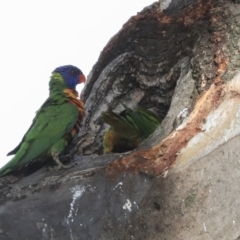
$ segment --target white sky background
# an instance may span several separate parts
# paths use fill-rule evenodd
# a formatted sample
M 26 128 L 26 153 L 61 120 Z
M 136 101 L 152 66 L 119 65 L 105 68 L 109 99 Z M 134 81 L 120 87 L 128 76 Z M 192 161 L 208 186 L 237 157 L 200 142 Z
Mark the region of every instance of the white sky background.
M 5 155 L 15 148 L 20 142 L 23 136 L 28 129 L 36 112 L 48 96 L 48 84 L 51 73 L 56 67 L 63 65 L 70 64 L 78 66 L 83 72 L 87 76 L 97 60 L 100 53 L 111 37 L 119 31 L 124 23 L 132 16 L 147 6 L 154 2 L 154 0 L 123 0 L 119 1 L 101 0 L 84 1 L 74 0 L 55 0 L 47 1 L 17 0 L 0 1 L 0 72 L 1 76 L 0 105 L 1 115 L 0 130 L 1 134 L 0 143 L 0 167 L 12 158 Z M 78 87 L 78 91 L 81 92 L 81 87 Z

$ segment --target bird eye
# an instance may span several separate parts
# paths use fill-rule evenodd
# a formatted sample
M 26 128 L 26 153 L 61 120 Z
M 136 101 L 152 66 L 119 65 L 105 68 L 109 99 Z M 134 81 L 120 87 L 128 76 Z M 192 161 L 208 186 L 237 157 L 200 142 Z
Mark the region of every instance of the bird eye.
M 78 69 L 72 68 L 70 69 L 69 70 L 69 74 L 72 76 L 76 76 L 80 74 L 78 73 L 80 73 Z

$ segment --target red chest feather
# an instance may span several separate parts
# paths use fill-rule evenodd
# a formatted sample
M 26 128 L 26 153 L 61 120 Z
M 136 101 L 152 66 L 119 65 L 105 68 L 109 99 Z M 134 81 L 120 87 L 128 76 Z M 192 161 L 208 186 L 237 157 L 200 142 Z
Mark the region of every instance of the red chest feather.
M 79 132 L 79 129 L 83 118 L 85 114 L 84 109 L 84 104 L 78 97 L 78 92 L 74 90 L 70 89 L 65 89 L 64 92 L 69 99 L 69 102 L 74 105 L 78 108 L 79 114 L 78 119 L 74 127 L 71 132 L 72 136 L 73 136 Z

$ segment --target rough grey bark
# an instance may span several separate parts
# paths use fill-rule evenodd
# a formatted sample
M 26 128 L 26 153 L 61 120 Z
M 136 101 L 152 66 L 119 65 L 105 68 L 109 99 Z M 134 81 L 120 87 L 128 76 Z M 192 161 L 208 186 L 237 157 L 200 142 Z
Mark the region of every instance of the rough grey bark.
M 71 149 L 75 161 L 78 165 L 71 169 L 54 172 L 44 168 L 26 177 L 8 176 L 0 179 L 0 239 L 42 239 L 46 240 L 83 239 L 174 239 L 178 240 L 193 239 L 238 239 L 240 235 L 239 220 L 240 216 L 239 181 L 239 146 L 240 84 L 239 63 L 240 5 L 231 1 L 211 0 L 173 0 L 165 11 L 161 11 L 159 3 L 155 3 L 131 18 L 109 42 L 102 52 L 90 75 L 82 96 L 86 106 L 86 116 L 82 130 Z M 165 118 L 160 127 L 137 149 L 128 153 L 102 155 L 101 140 L 107 126 L 101 122 L 100 113 L 112 107 L 116 111 L 121 111 L 121 102 L 132 107 L 139 105 L 149 108 Z
M 56 174 L 36 173 L 20 181 L 11 188 L 7 201 L 1 202 L 1 216 L 0 220 L 1 232 L 1 239 L 116 239 L 135 239 L 140 240 L 151 239 L 192 239 L 196 240 L 209 239 L 236 239 L 240 233 L 238 220 L 240 216 L 239 207 L 240 202 L 239 195 L 239 162 L 234 160 L 239 158 L 239 137 L 237 137 L 183 171 L 170 173 L 166 178 L 152 178 L 142 175 L 135 175 L 128 173 L 119 176 L 114 179 L 106 178 L 105 171 L 101 170 L 85 176 L 76 170 L 68 173 L 64 172 Z M 233 155 L 229 158 L 229 148 Z
M 169 109 L 176 84 L 179 78 L 186 74 L 187 68 L 193 69 L 191 76 L 195 82 L 196 86 L 196 91 L 189 97 L 193 104 L 199 92 L 200 93 L 207 89 L 213 81 L 218 64 L 214 62 L 214 56 L 223 43 L 226 41 L 228 29 L 227 22 L 217 21 L 212 24 L 211 19 L 217 18 L 218 15 L 224 16 L 227 14 L 222 7 L 216 10 L 219 5 L 221 1 L 202 1 L 202 4 L 196 4 L 195 1 L 173 1 L 164 14 L 159 7 L 159 3 L 156 3 L 146 8 L 136 16 L 132 17 L 114 37 L 109 42 L 103 50 L 98 61 L 93 68 L 86 85 L 81 94 L 81 97 L 85 103 L 87 115 L 84 121 L 82 130 L 77 140 L 78 154 L 102 154 L 102 137 L 108 126 L 103 124 L 100 114 L 110 108 L 117 112 L 121 112 L 123 109 L 122 103 L 130 107 L 142 106 L 153 111 L 162 118 L 165 117 Z M 215 35 L 220 34 L 219 38 L 215 41 Z M 211 12 L 211 8 L 215 10 Z M 218 54 L 226 54 L 222 52 Z

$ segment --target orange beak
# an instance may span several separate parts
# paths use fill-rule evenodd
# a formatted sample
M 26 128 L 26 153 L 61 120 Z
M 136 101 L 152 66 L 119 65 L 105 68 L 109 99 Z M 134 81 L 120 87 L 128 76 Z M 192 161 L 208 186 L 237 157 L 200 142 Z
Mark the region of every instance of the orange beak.
M 86 79 L 84 75 L 82 73 L 79 77 L 78 83 L 80 84 L 81 83 L 85 83 L 86 81 Z

